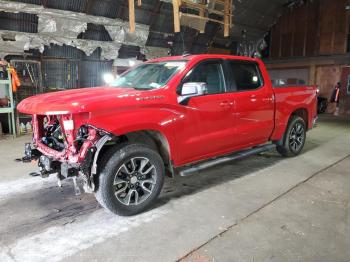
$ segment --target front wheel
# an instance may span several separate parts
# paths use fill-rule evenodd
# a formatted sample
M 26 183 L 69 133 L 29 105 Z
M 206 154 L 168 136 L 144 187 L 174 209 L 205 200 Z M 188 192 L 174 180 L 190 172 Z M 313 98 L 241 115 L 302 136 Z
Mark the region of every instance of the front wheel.
M 105 159 L 101 162 L 106 164 L 102 169 L 99 178 L 98 188 L 95 196 L 100 204 L 115 214 L 127 216 L 134 215 L 143 211 L 149 207 L 158 196 L 162 188 L 165 173 L 163 160 L 158 153 L 145 145 L 139 144 L 127 144 L 116 146 L 109 154 L 106 154 Z
M 287 129 L 281 141 L 278 142 L 276 148 L 279 153 L 283 156 L 295 156 L 299 154 L 303 148 L 305 143 L 306 137 L 306 126 L 305 122 L 301 117 L 295 116 L 289 121 L 289 123 Z

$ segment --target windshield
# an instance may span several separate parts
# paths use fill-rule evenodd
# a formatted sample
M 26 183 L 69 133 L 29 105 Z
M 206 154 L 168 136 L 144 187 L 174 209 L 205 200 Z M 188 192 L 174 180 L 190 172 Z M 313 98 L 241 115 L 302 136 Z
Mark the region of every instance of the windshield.
M 127 72 L 111 83 L 110 86 L 115 87 L 131 87 L 137 89 L 156 89 L 161 87 L 165 85 L 176 72 L 185 66 L 186 61 L 163 61 L 165 62 L 146 63 L 139 66 Z

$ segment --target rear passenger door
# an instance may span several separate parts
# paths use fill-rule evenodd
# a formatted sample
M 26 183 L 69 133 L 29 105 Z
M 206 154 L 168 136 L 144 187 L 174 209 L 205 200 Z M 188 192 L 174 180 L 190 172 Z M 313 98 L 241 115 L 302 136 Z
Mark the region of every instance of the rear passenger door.
M 256 62 L 232 60 L 228 60 L 226 64 L 229 72 L 231 86 L 230 87 L 233 93 L 232 97 L 234 102 L 232 109 L 235 116 L 236 138 L 236 146 L 243 147 L 247 147 L 256 145 L 267 142 L 274 128 L 274 96 L 272 88 L 264 83 L 264 81 L 258 65 Z

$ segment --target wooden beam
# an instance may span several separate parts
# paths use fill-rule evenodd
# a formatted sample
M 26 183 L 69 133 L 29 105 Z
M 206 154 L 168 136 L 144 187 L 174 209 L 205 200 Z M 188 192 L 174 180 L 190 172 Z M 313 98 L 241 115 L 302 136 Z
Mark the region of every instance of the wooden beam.
M 185 5 L 190 8 L 198 10 L 203 10 L 203 11 L 207 10 L 210 13 L 216 14 L 222 16 L 224 15 L 224 12 L 222 11 L 217 10 L 209 8 L 207 8 L 207 6 L 202 4 L 198 4 L 190 1 L 188 0 L 182 0 L 182 4 Z
M 191 17 L 202 20 L 208 21 L 212 21 L 216 23 L 223 24 L 224 26 L 224 35 L 225 37 L 229 36 L 230 32 L 230 28 L 232 27 L 232 17 L 233 13 L 232 11 L 233 7 L 232 0 L 216 0 L 212 1 L 210 6 L 204 5 L 205 4 L 196 3 L 190 0 L 172 0 L 173 4 L 174 22 L 174 32 L 180 32 L 180 18 L 181 16 L 180 7 L 185 7 L 189 9 L 197 10 L 199 13 L 199 15 L 195 15 L 186 13 L 186 17 Z M 209 18 L 205 16 L 206 13 L 215 14 L 221 17 L 221 20 Z M 220 6 L 220 11 L 215 5 L 216 1 Z M 201 30 L 200 33 L 204 33 L 204 30 Z M 223 3 L 223 10 L 221 10 L 222 6 Z
M 219 20 L 214 19 L 206 17 L 202 17 L 197 15 L 185 13 L 180 13 L 180 17 L 182 14 L 186 16 L 186 17 L 190 17 L 194 19 L 198 19 L 203 20 L 210 21 L 224 25 L 224 22 Z
M 199 16 L 203 18 L 205 17 L 204 14 L 204 10 L 200 10 L 199 12 Z M 204 33 L 205 30 L 200 30 L 200 33 Z
M 309 75 L 309 83 L 307 84 L 311 85 L 315 85 L 316 83 L 316 67 L 314 64 L 310 66 Z
M 230 1 L 229 0 L 225 0 L 224 15 L 224 37 L 228 37 L 230 32 L 230 9 L 231 9 L 229 5 L 230 5 Z
M 133 33 L 135 32 L 135 7 L 134 0 L 129 0 L 129 20 L 130 28 L 130 32 Z
M 233 12 L 234 14 L 234 9 L 233 0 L 230 0 L 230 30 L 233 26 L 233 14 L 234 16 Z
M 173 7 L 174 23 L 174 31 L 176 32 L 180 32 L 180 14 L 179 10 L 181 2 L 178 0 L 173 0 Z

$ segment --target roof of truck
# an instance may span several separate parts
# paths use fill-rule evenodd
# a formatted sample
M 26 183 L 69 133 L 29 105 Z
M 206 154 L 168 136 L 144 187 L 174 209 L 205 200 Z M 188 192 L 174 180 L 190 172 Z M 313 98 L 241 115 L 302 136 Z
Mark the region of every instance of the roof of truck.
M 214 58 L 221 59 L 233 59 L 247 61 L 257 62 L 258 60 L 259 59 L 249 57 L 241 56 L 228 55 L 218 54 L 200 54 L 196 55 L 192 55 L 172 56 L 164 57 L 153 59 L 146 62 L 156 62 L 176 60 L 193 60 L 212 59 L 216 59 Z

